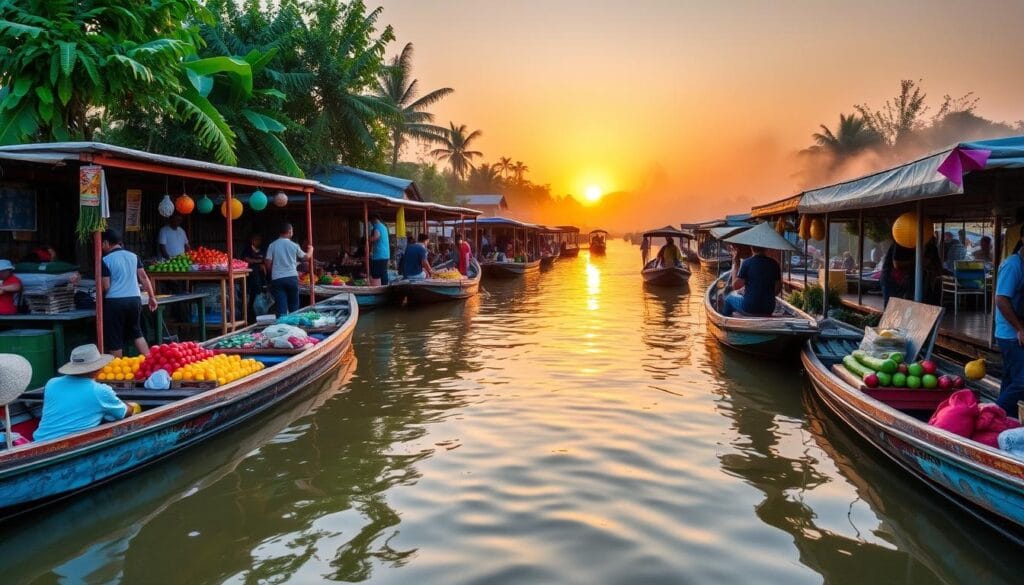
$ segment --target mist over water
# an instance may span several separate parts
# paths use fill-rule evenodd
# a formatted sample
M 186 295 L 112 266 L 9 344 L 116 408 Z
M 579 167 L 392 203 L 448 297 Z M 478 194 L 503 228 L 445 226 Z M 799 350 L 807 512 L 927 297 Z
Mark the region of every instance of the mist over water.
M 7 527 L 0 545 L 0 573 L 8 583 L 317 583 L 325 581 L 391 583 L 1007 583 L 1019 581 L 1008 545 L 928 493 L 835 423 L 813 399 L 797 362 L 773 363 L 724 351 L 705 332 L 701 294 L 708 281 L 695 274 L 688 291 L 647 290 L 640 285 L 640 249 L 615 240 L 606 257 L 560 260 L 552 270 L 523 280 L 483 284 L 487 294 L 464 303 L 378 311 L 361 315 L 353 356 L 301 398 L 197 448 Z

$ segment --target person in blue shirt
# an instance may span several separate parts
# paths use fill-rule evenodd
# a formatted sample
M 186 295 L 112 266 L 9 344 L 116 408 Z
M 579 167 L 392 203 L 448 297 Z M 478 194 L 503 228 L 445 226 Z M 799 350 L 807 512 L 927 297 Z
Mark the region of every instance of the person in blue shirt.
M 1024 399 L 1024 320 L 1021 316 L 1024 297 L 1024 248 L 1018 246 L 1017 250 L 1005 259 L 1000 266 L 996 280 L 995 323 L 995 337 L 1001 353 L 1003 362 L 1003 374 L 997 404 L 1011 417 L 1016 418 L 1018 414 L 1018 400 Z M 1017 240 L 1024 243 L 1024 231 Z
M 408 280 L 423 280 L 430 277 L 432 273 L 431 267 L 428 260 L 428 254 L 427 243 L 429 240 L 429 235 L 421 233 L 418 238 L 418 242 L 407 246 L 403 259 L 402 272 Z
M 32 437 L 35 442 L 57 439 L 81 431 L 93 428 L 104 422 L 116 421 L 140 412 L 141 408 L 138 404 L 122 402 L 110 386 L 96 382 L 92 377 L 112 360 L 115 356 L 100 353 L 95 343 L 77 347 L 71 352 L 70 361 L 57 371 L 63 375 L 52 379 L 44 387 L 41 422 Z
M 721 313 L 728 317 L 737 312 L 753 316 L 770 316 L 775 311 L 775 298 L 782 291 L 781 268 L 776 260 L 767 256 L 765 248 L 751 247 L 754 254 L 740 263 L 739 247 L 733 247 L 732 286 L 734 291 L 727 296 Z M 742 294 L 737 291 L 741 289 L 745 290 Z
M 141 355 L 148 355 L 149 349 L 141 328 L 141 304 L 140 283 L 148 296 L 148 307 L 151 312 L 157 310 L 157 300 L 155 290 L 137 255 L 123 248 L 120 234 L 111 228 L 101 234 L 101 248 L 104 254 L 102 261 L 100 289 L 104 297 L 103 318 L 103 341 L 105 349 L 113 356 L 120 357 L 126 344 L 131 341 Z
M 371 231 L 369 239 L 371 248 L 370 253 L 370 286 L 389 285 L 388 265 L 390 260 L 390 248 L 388 231 L 386 226 L 378 215 L 372 215 L 371 220 Z

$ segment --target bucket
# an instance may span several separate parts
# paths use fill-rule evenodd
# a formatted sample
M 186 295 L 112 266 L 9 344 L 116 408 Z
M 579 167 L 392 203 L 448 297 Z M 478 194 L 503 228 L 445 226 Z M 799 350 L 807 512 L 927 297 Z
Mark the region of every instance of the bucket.
M 54 347 L 53 332 L 49 330 L 27 329 L 0 331 L 0 353 L 10 353 L 20 355 L 28 360 L 32 368 L 32 377 L 28 389 L 41 388 L 54 374 Z

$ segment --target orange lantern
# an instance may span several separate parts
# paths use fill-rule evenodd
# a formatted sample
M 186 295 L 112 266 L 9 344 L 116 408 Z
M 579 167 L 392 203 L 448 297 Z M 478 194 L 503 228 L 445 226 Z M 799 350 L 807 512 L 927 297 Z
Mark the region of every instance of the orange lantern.
M 912 211 L 902 214 L 897 218 L 892 227 L 892 235 L 895 242 L 899 245 L 906 248 L 915 248 L 917 241 L 917 213 Z M 925 242 L 930 241 L 934 236 L 932 222 L 925 220 L 924 228 Z
M 186 194 L 183 194 L 175 200 L 175 208 L 178 213 L 182 215 L 188 215 L 194 210 L 195 206 L 194 200 Z
M 231 198 L 231 219 L 236 220 L 242 215 L 244 207 L 240 200 L 236 198 Z M 221 204 L 221 212 L 222 216 L 227 217 L 227 200 Z
M 825 222 L 820 217 L 816 217 L 810 222 L 809 231 L 810 239 L 819 241 L 824 240 L 826 231 Z

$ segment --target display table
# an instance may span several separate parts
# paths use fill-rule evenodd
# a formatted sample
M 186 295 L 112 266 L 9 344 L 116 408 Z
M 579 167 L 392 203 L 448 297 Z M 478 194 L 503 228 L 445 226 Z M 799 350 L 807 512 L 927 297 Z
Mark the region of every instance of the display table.
M 218 283 L 220 288 L 221 334 L 226 334 L 246 326 L 248 317 L 248 298 L 245 280 L 251 271 L 242 269 L 233 271 L 230 286 L 228 272 L 224 271 L 163 272 L 147 272 L 156 289 L 161 282 L 185 283 L 187 288 L 191 292 L 193 283 L 200 282 L 211 282 Z M 234 287 L 236 281 L 241 281 L 241 296 L 242 320 L 234 320 L 234 315 L 230 315 L 228 304 L 228 286 Z M 205 335 L 205 321 L 203 325 Z

